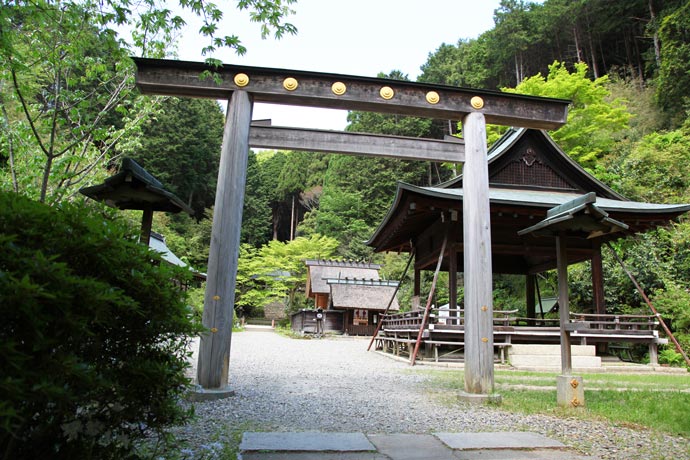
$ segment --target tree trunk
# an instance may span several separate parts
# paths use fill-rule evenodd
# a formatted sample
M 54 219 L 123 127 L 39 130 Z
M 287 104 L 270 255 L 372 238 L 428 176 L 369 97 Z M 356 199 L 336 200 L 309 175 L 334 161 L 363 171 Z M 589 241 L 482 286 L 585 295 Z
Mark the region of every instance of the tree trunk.
M 18 182 L 14 162 L 14 150 L 13 137 L 11 131 L 10 133 L 9 117 L 2 97 L 2 93 L 0 91 L 0 106 L 2 109 L 3 122 L 3 126 L 7 134 L 8 150 L 8 158 L 10 169 L 11 174 L 13 191 L 18 194 L 19 191 Z
M 658 28 L 656 14 L 654 7 L 653 0 L 649 0 L 648 3 L 650 15 L 650 20 L 653 26 L 654 31 L 653 40 L 656 64 L 658 69 L 661 65 L 660 41 L 658 34 Z
M 278 241 L 278 226 L 280 218 L 279 212 L 277 208 L 273 207 L 272 210 L 272 219 L 273 235 L 272 240 L 276 241 L 277 239 Z
M 580 46 L 577 27 L 573 27 L 573 34 L 576 50 L 577 63 L 578 62 L 583 62 L 583 52 Z
M 599 73 L 596 56 L 594 43 L 592 30 L 589 18 L 589 12 L 585 12 L 585 18 L 587 22 L 587 29 L 588 41 L 591 59 L 591 69 L 593 73 L 595 79 L 599 77 Z
M 290 236 L 290 241 L 294 240 L 295 234 L 295 196 L 294 193 L 292 197 L 291 208 L 291 217 Z

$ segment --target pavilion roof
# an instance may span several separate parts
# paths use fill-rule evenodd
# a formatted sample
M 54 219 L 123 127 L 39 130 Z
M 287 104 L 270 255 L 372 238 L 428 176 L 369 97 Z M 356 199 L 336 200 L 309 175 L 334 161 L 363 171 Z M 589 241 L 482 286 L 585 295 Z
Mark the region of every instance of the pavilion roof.
M 529 176 L 524 183 L 520 185 L 520 179 L 505 173 L 509 168 L 509 163 L 516 160 L 521 163 L 530 161 L 547 164 L 549 168 L 563 180 L 563 184 L 555 187 L 586 193 L 594 191 L 599 197 L 622 200 L 627 200 L 624 196 L 618 193 L 589 173 L 576 162 L 543 130 L 520 128 L 510 128 L 501 138 L 492 145 L 488 152 L 488 163 L 490 179 L 490 184 L 497 186 L 506 186 L 523 185 L 529 187 L 555 188 L 551 183 L 534 183 L 533 178 Z M 462 188 L 463 174 L 439 185 L 440 188 Z M 531 147 L 533 158 L 527 159 Z
M 492 255 L 492 266 L 495 273 L 534 273 L 554 268 L 557 263 L 552 239 L 534 237 L 540 234 L 568 229 L 568 261 L 572 263 L 589 259 L 600 244 L 631 234 L 644 232 L 667 224 L 690 210 L 690 204 L 669 204 L 640 202 L 628 200 L 594 177 L 572 160 L 544 131 L 532 129 L 510 129 L 489 151 L 488 165 Z M 399 182 L 394 201 L 385 217 L 367 244 L 377 251 L 408 251 L 416 247 L 415 266 L 419 270 L 430 267 L 436 262 L 444 234 L 450 238 L 453 251 L 459 258 L 463 258 L 463 176 L 432 187 L 421 187 Z M 553 216 L 553 208 L 569 209 L 565 216 Z M 568 207 L 583 200 L 588 201 L 581 210 Z M 444 258 L 443 270 L 449 269 L 448 258 Z M 533 228 L 533 232 L 523 231 Z
M 399 182 L 394 202 L 385 218 L 367 243 L 378 252 L 392 250 L 410 250 L 410 241 L 440 218 L 440 212 L 454 210 L 462 217 L 463 188 L 420 187 Z M 515 232 L 524 228 L 545 218 L 548 210 L 581 197 L 584 193 L 514 188 L 490 187 L 489 193 L 492 216 L 497 215 L 502 216 L 513 213 L 528 220 L 515 224 Z M 618 200 L 609 198 L 596 197 L 597 207 L 608 213 L 614 218 L 628 224 L 631 232 L 641 232 L 663 224 L 690 210 L 690 204 L 665 204 Z

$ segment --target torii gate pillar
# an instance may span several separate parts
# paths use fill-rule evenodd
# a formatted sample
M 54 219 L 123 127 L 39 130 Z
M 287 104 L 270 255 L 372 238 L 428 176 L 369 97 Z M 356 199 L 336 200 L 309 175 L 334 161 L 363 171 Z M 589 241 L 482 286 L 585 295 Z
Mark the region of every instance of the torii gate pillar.
M 465 392 L 474 395 L 490 395 L 494 388 L 493 345 L 492 263 L 491 258 L 490 210 L 485 116 L 479 112 L 473 112 L 466 115 L 463 120 L 463 135 L 465 142 L 465 161 L 463 169 L 463 216 L 465 319 Z
M 228 384 L 228 371 L 234 307 L 235 288 L 249 148 L 249 134 L 253 105 L 251 95 L 245 91 L 238 90 L 233 92 L 228 106 L 222 144 L 209 255 L 207 283 L 204 302 L 203 325 L 211 331 L 201 337 L 197 372 L 198 382 L 204 389 L 224 389 Z

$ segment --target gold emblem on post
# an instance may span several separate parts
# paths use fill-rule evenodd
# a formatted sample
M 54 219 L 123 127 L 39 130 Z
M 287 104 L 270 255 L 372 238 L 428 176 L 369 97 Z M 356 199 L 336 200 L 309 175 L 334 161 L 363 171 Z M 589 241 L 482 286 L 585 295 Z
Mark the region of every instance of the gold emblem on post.
M 481 310 L 485 312 L 488 311 L 488 307 L 485 305 L 481 307 Z
M 218 329 L 214 327 L 209 330 L 213 333 L 217 333 L 218 331 Z
M 482 98 L 478 96 L 474 96 L 476 97 L 472 97 L 470 102 L 471 102 L 472 107 L 476 109 L 480 109 L 483 108 L 484 104 L 484 102 Z
M 391 87 L 387 86 L 385 86 L 380 89 L 380 95 L 383 99 L 388 100 L 392 99 L 394 95 L 394 91 Z
M 577 379 L 572 379 L 570 383 L 573 389 L 577 388 L 579 385 L 579 383 Z
M 488 341 L 488 338 L 484 337 L 480 340 L 485 343 L 489 342 Z
M 286 90 L 290 91 L 294 91 L 298 86 L 298 82 L 295 78 L 289 77 L 284 80 L 283 85 Z
M 213 298 L 214 301 L 216 301 L 220 300 L 220 296 L 218 295 L 214 295 Z
M 339 96 L 344 94 L 345 93 L 347 89 L 345 84 L 341 82 L 334 82 L 332 86 L 332 91 L 334 94 Z
M 434 91 L 429 91 L 426 95 L 426 99 L 428 103 L 432 104 L 436 104 L 440 101 L 440 97 L 438 93 Z
M 239 87 L 244 87 L 248 85 L 249 83 L 249 78 L 247 74 L 241 73 L 239 73 L 234 76 L 234 83 Z

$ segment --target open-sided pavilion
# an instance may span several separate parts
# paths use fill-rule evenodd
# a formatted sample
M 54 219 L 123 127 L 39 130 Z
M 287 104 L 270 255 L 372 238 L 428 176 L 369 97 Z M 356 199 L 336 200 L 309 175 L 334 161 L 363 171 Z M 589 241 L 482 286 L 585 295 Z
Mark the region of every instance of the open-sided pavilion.
M 666 225 L 690 209 L 689 204 L 655 204 L 628 200 L 588 173 L 575 162 L 542 130 L 520 128 L 509 130 L 488 152 L 488 169 L 492 268 L 494 273 L 525 275 L 525 320 L 508 319 L 509 315 L 496 319 L 495 327 L 503 341 L 495 344 L 496 348 L 514 343 L 560 343 L 564 373 L 570 368 L 569 344 L 570 332 L 582 342 L 593 343 L 627 342 L 649 344 L 651 362 L 656 362 L 656 345 L 663 342 L 655 329 L 656 319 L 631 316 L 622 320 L 606 313 L 601 246 L 612 240 Z M 458 301 L 457 279 L 469 244 L 463 237 L 465 222 L 466 181 L 464 175 L 434 187 L 421 187 L 400 183 L 393 203 L 388 213 L 368 243 L 376 251 L 397 251 L 415 253 L 414 295 L 420 296 L 420 272 L 438 267 L 449 275 L 449 318 L 441 325 L 422 324 L 421 316 L 410 315 L 403 319 L 390 318 L 388 325 L 391 336 L 379 343 L 411 342 L 411 336 L 400 336 L 401 330 L 427 328 L 425 345 L 464 343 L 466 339 L 464 321 Z M 536 274 L 553 269 L 559 269 L 559 299 L 561 331 L 545 327 L 528 327 L 549 322 L 536 320 Z M 590 314 L 580 315 L 574 323 L 568 315 L 567 266 L 583 261 L 591 261 L 593 303 Z

